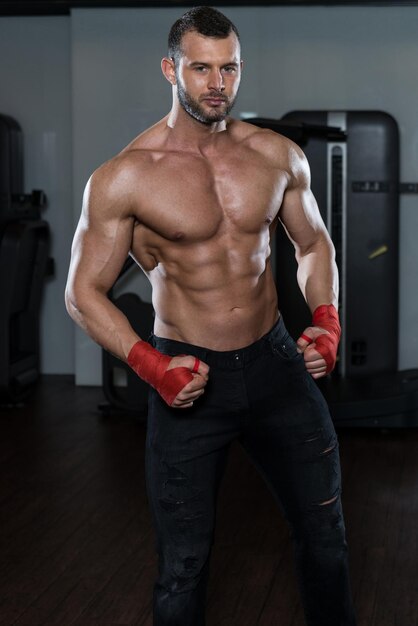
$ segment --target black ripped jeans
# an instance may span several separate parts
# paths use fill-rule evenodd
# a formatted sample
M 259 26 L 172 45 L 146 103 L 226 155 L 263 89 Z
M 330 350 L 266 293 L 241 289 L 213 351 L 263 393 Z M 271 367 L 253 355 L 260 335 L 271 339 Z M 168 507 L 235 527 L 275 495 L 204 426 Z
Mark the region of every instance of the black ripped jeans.
M 351 598 L 345 530 L 340 496 L 341 480 L 337 437 L 325 402 L 314 381 L 306 370 L 303 357 L 297 352 L 295 343 L 286 330 L 281 318 L 269 333 L 246 348 L 224 353 L 153 336 L 152 343 L 159 350 L 168 355 L 188 354 L 195 355 L 210 366 L 209 380 L 205 393 L 191 409 L 170 409 L 153 389 L 150 394 L 147 442 L 147 487 L 156 531 L 159 557 L 159 575 L 154 592 L 154 626 L 203 626 L 205 622 L 205 598 L 210 553 L 214 530 L 216 498 L 230 443 L 238 438 L 272 490 L 291 528 L 295 549 L 297 571 L 307 626 L 354 626 L 356 622 Z M 289 626 L 281 623 L 278 615 L 277 626 Z

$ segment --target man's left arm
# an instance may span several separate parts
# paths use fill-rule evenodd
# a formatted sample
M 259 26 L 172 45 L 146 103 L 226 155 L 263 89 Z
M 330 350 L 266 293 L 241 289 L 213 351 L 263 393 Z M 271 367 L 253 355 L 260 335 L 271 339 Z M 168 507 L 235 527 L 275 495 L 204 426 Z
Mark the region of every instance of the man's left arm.
M 338 272 L 335 260 L 335 250 L 319 211 L 317 204 L 310 187 L 310 171 L 308 163 L 302 151 L 296 146 L 292 145 L 289 150 L 289 181 L 280 210 L 279 216 L 295 249 L 295 254 L 298 265 L 297 278 L 299 286 L 313 315 L 312 325 L 305 329 L 297 341 L 299 347 L 303 352 L 307 369 L 313 378 L 320 378 L 331 372 L 335 365 L 337 350 L 341 332 L 338 316 Z

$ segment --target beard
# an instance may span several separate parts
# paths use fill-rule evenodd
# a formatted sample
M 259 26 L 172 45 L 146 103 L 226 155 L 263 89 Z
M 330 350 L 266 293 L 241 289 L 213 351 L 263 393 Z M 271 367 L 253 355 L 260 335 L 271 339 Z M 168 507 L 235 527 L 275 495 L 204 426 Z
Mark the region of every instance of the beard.
M 232 99 L 219 92 L 211 92 L 201 97 L 202 100 L 206 98 L 220 98 L 224 101 L 219 107 L 215 107 L 208 110 L 205 110 L 200 102 L 192 97 L 185 89 L 178 75 L 177 76 L 177 93 L 179 102 L 183 109 L 192 117 L 201 123 L 209 125 L 215 122 L 220 122 L 224 120 L 232 109 L 235 103 L 236 95 Z

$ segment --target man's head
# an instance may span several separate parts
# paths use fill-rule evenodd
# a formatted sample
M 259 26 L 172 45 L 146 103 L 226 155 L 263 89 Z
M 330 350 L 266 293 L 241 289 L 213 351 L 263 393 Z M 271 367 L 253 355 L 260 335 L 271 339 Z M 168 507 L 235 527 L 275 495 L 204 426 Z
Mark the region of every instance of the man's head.
M 180 106 L 195 119 L 204 124 L 223 121 L 233 106 L 239 86 L 241 69 L 240 44 L 238 31 L 231 21 L 218 11 L 209 7 L 196 7 L 185 13 L 171 28 L 168 41 L 169 49 L 168 58 L 163 59 L 163 70 L 166 77 L 174 86 Z
M 203 6 L 193 8 L 187 12 L 173 24 L 170 30 L 168 40 L 168 55 L 177 65 L 182 55 L 182 38 L 188 32 L 193 31 L 206 37 L 211 37 L 221 39 L 228 37 L 233 32 L 236 36 L 239 43 L 240 39 L 237 28 L 229 19 L 216 9 L 209 7 Z

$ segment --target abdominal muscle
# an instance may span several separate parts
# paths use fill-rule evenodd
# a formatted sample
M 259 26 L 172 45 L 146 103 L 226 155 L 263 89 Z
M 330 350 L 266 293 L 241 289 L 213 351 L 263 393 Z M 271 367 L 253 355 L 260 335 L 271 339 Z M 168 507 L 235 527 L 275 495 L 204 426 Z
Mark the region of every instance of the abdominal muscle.
M 158 264 L 148 275 L 153 288 L 153 302 L 155 313 L 154 331 L 156 335 L 220 351 L 234 350 L 251 344 L 269 331 L 278 319 L 276 290 L 269 261 L 261 255 L 230 255 L 219 250 L 219 255 L 209 254 L 210 261 L 205 259 L 206 245 L 198 254 L 188 253 L 184 250 L 177 249 L 174 258 Z

